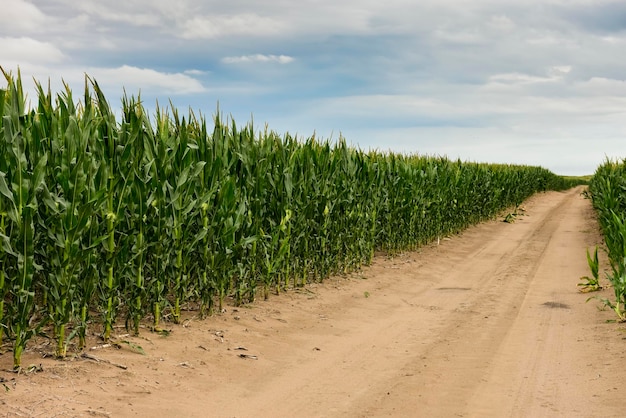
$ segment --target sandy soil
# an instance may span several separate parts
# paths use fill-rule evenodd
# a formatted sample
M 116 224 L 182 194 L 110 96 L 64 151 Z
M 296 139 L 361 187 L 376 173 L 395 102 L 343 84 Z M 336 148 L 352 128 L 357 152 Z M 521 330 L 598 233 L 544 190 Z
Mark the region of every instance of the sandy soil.
M 538 195 L 523 204 L 527 212 L 514 223 L 487 222 L 421 250 L 391 259 L 377 257 L 371 267 L 347 277 L 335 278 L 240 308 L 200 321 L 190 312 L 184 326 L 172 326 L 172 333 L 167 337 L 145 332 L 138 338 L 119 335 L 120 348 L 99 348 L 64 362 L 41 356 L 53 348 L 41 341 L 26 353 L 23 363 L 39 366 L 22 375 L 10 374 L 11 352 L 0 355 L 0 378 L 7 390 L 0 391 L 0 416 L 231 417 L 623 417 L 626 348 L 624 324 L 606 322 L 615 318 L 611 310 L 598 310 L 599 303 L 578 292 L 579 277 L 588 274 L 584 250 L 601 242 L 589 201 L 582 198 L 580 188 L 563 193 L 552 192 Z M 604 289 L 599 296 L 611 297 L 611 289 Z M 145 355 L 137 353 L 137 345 L 143 348 Z M 94 336 L 91 346 L 100 344 Z

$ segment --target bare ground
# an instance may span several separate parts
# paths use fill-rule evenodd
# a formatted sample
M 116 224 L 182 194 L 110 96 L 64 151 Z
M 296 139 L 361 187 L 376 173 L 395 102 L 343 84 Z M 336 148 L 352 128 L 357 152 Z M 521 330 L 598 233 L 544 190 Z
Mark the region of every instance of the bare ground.
M 53 348 L 41 340 L 26 353 L 23 363 L 42 367 L 18 376 L 3 369 L 11 369 L 11 352 L 0 355 L 0 381 L 7 390 L 0 393 L 0 416 L 230 417 L 623 417 L 623 384 L 625 376 L 625 325 L 614 323 L 612 310 L 598 310 L 599 303 L 578 291 L 579 277 L 589 274 L 584 250 L 601 242 L 589 201 L 582 198 L 580 188 L 561 193 L 551 192 L 534 196 L 524 204 L 526 211 L 515 223 L 487 222 L 428 247 L 390 259 L 378 256 L 371 267 L 346 277 L 332 279 L 243 307 L 200 321 L 190 313 L 184 326 L 172 326 L 172 333 L 166 337 L 145 331 L 140 337 L 119 336 L 120 348 L 101 348 L 85 351 L 88 356 L 62 361 L 41 357 Z M 610 298 L 612 290 L 607 288 L 597 295 Z M 91 346 L 100 344 L 94 337 Z

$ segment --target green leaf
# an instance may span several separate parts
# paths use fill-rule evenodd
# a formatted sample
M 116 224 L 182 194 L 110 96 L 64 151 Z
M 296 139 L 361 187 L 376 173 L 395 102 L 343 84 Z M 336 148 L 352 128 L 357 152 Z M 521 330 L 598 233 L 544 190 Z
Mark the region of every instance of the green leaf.
M 33 172 L 33 181 L 31 186 L 32 190 L 27 204 L 30 204 L 36 196 L 36 191 L 41 187 L 44 180 L 44 176 L 46 172 L 46 168 L 48 156 L 45 152 L 39 160 Z
M 187 182 L 189 177 L 191 167 L 186 167 L 180 174 L 177 179 L 176 185 L 177 189 L 179 189 L 183 187 Z
M 0 193 L 6 197 L 12 202 L 14 202 L 14 198 L 13 195 L 9 189 L 7 184 L 6 181 L 6 173 L 0 172 Z

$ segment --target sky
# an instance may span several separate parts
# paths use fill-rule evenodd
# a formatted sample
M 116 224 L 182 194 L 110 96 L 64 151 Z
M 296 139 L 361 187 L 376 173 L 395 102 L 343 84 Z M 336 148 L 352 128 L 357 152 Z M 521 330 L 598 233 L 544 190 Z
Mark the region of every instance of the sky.
M 303 138 L 337 139 L 341 136 L 360 149 L 443 156 L 466 161 L 538 165 L 564 175 L 591 175 L 604 160 L 626 157 L 626 1 L 599 0 L 340 0 L 243 0 L 239 1 L 189 0 L 0 0 L 0 66 L 16 74 L 18 67 L 33 99 L 35 80 L 52 86 L 53 92 L 60 92 L 64 80 L 79 98 L 86 74 L 96 79 L 112 106 L 119 108 L 123 94 L 140 95 L 148 110 L 171 103 L 183 114 L 190 109 L 211 119 L 217 112 L 233 118 L 240 127 L 253 120 L 256 127 Z

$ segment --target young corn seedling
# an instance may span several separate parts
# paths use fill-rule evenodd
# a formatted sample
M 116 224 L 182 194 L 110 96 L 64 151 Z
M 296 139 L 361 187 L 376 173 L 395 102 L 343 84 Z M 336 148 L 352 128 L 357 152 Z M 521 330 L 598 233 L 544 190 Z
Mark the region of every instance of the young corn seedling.
M 591 271 L 592 277 L 586 276 L 581 277 L 582 282 L 578 284 L 583 292 L 590 292 L 597 291 L 603 289 L 599 282 L 599 269 L 598 252 L 598 248 L 596 245 L 593 258 L 591 256 L 588 249 L 586 253 L 587 257 L 588 264 Z

